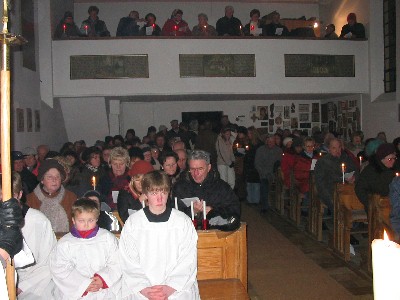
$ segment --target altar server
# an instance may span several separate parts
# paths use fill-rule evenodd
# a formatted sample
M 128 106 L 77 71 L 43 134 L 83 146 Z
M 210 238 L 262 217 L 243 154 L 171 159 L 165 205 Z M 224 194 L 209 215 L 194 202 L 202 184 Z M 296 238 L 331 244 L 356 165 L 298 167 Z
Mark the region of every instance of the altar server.
M 197 281 L 197 234 L 190 218 L 180 211 L 166 206 L 167 200 L 170 190 L 170 181 L 167 175 L 160 171 L 153 171 L 144 175 L 142 182 L 142 190 L 147 195 L 148 206 L 131 215 L 126 222 L 121 234 L 119 253 L 122 271 L 122 299 L 171 299 L 193 300 L 200 299 Z
M 99 209 L 95 202 L 85 198 L 81 198 L 75 202 L 72 208 L 72 219 L 74 225 L 69 233 L 59 240 L 51 255 L 50 262 L 50 269 L 57 288 L 55 294 L 55 299 L 85 299 L 90 300 L 94 299 L 98 300 L 103 299 L 119 299 L 120 283 L 121 273 L 118 260 L 118 242 L 114 235 L 106 230 L 98 227 L 96 223 L 99 215 Z

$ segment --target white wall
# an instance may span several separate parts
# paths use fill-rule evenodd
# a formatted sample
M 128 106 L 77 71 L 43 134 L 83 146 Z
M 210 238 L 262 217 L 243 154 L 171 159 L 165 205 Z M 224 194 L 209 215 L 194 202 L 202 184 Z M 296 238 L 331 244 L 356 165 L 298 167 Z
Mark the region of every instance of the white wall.
M 60 99 L 62 114 L 65 121 L 65 125 L 67 133 L 67 138 L 65 141 L 73 141 L 84 139 L 87 145 L 93 145 L 97 139 L 103 140 L 105 136 L 109 134 L 109 130 L 108 126 L 105 99 L 101 97 L 93 97 L 91 98 L 78 98 Z
M 298 107 L 299 104 L 309 104 L 310 111 L 310 124 L 311 122 L 311 103 L 320 103 L 320 100 L 240 100 L 237 101 L 179 101 L 157 102 L 125 102 L 121 103 L 121 133 L 125 134 L 126 130 L 130 128 L 134 128 L 137 136 L 142 137 L 147 134 L 147 128 L 152 125 L 156 126 L 163 125 L 170 127 L 170 121 L 174 119 L 182 120 L 181 112 L 195 112 L 220 111 L 229 116 L 230 121 L 239 125 L 249 127 L 249 126 L 262 127 L 260 119 L 254 122 L 251 118 L 253 106 L 270 106 L 273 102 L 275 107 L 274 119 L 280 114 L 276 110 L 277 106 L 290 106 L 293 102 L 295 105 L 295 113 L 290 114 L 290 117 L 298 117 L 299 112 Z M 237 120 L 235 119 L 242 114 L 244 117 Z M 312 126 L 319 126 L 319 123 L 312 123 Z M 278 126 L 274 125 L 273 132 L 275 132 Z M 290 119 L 284 119 L 284 121 L 290 121 Z M 283 110 L 282 112 L 282 118 L 284 118 Z M 284 128 L 283 123 L 280 127 Z
M 105 96 L 156 95 L 237 93 L 235 94 L 286 94 L 367 93 L 369 89 L 368 82 L 368 50 L 368 41 L 301 40 L 287 39 L 145 39 L 85 40 L 53 41 L 53 69 L 54 95 L 58 97 Z M 69 72 L 70 55 L 93 55 L 96 54 L 148 54 L 149 64 L 149 78 L 103 80 L 71 80 Z M 236 78 L 231 77 L 207 78 L 180 78 L 179 63 L 179 54 L 204 54 L 255 54 L 256 66 L 256 77 Z M 285 77 L 284 54 L 338 54 L 355 55 L 355 77 L 316 77 L 312 78 L 304 77 Z
M 260 3 L 258 0 L 253 3 L 225 2 L 205 2 L 201 1 L 196 3 L 196 1 L 185 2 L 175 1 L 160 2 L 132 1 L 121 2 L 103 3 L 97 3 L 93 2 L 87 3 L 75 3 L 75 10 L 74 14 L 76 23 L 80 25 L 81 22 L 88 17 L 87 9 L 91 5 L 95 5 L 100 9 L 99 17 L 106 22 L 108 28 L 112 36 L 115 36 L 119 20 L 123 17 L 127 16 L 131 10 L 137 10 L 143 19 L 147 13 L 151 12 L 155 14 L 157 18 L 157 22 L 161 28 L 165 22 L 170 16 L 172 11 L 176 8 L 182 9 L 183 13 L 183 19 L 188 22 L 190 28 L 198 24 L 197 15 L 202 12 L 207 14 L 209 19 L 209 24 L 215 26 L 217 20 L 224 15 L 224 7 L 231 4 L 235 10 L 235 17 L 239 18 L 244 25 L 250 21 L 249 12 L 254 8 L 260 9 L 261 17 L 275 10 L 280 12 L 282 18 L 298 18 L 305 15 L 307 18 L 319 16 L 318 4 L 301 4 L 297 3 L 293 4 L 287 3 Z

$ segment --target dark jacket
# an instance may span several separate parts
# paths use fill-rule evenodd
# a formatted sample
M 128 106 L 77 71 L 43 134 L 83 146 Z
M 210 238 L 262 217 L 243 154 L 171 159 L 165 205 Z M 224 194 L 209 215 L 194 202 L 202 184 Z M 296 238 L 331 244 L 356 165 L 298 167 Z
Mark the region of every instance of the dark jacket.
M 128 190 L 128 188 L 125 189 L 120 191 L 118 197 L 117 204 L 118 212 L 123 222 L 125 223 L 129 216 L 128 208 L 129 209 L 134 210 L 138 210 L 142 209 L 142 205 L 139 199 L 134 197 Z
M 358 169 L 355 165 L 352 159 L 343 151 L 340 157 L 335 157 L 330 154 L 328 154 L 322 157 L 317 161 L 314 172 L 315 176 L 315 181 L 317 190 L 321 201 L 328 206 L 328 207 L 333 213 L 333 197 L 334 187 L 336 183 L 342 182 L 343 179 L 342 174 L 341 164 L 344 163 L 346 167 L 345 173 L 355 172 L 354 174 L 357 181 L 358 175 Z
M 355 184 L 355 191 L 357 196 L 361 202 L 364 206 L 366 211 L 368 211 L 368 194 L 378 194 L 382 196 L 387 196 L 389 193 L 389 185 L 392 181 L 395 176 L 395 171 L 386 167 L 379 161 L 373 155 L 369 160 L 369 164 L 364 168 Z
M 348 24 L 347 24 L 343 26 L 341 31 L 340 38 L 342 38 L 347 34 L 350 32 L 353 34 L 352 38 L 365 38 L 365 29 L 363 24 L 361 23 L 356 23 L 352 26 L 351 26 Z
M 173 200 L 175 196 L 179 199 L 197 197 L 201 200 L 206 201 L 207 206 L 211 206 L 212 210 L 207 215 L 207 220 L 216 216 L 220 216 L 223 218 L 228 218 L 231 216 L 235 216 L 240 217 L 240 203 L 236 195 L 227 183 L 221 179 L 219 177 L 218 173 L 212 169 L 208 174 L 202 184 L 199 184 L 195 182 L 189 172 L 183 172 L 178 181 L 173 188 L 172 195 Z M 191 215 L 190 211 L 190 207 L 182 209 L 189 216 Z M 181 207 L 179 207 L 180 211 Z
M 260 181 L 259 173 L 258 172 L 254 165 L 256 152 L 257 150 L 262 144 L 261 143 L 256 145 L 249 144 L 248 146 L 248 150 L 246 150 L 244 158 L 244 174 L 246 181 L 246 182 L 255 183 L 259 183 Z
M 243 27 L 241 22 L 239 19 L 232 16 L 231 18 L 224 16 L 217 21 L 216 26 L 216 32 L 217 30 L 219 36 L 229 35 L 230 36 L 238 36 L 242 35 L 241 26 Z
M 89 16 L 89 18 L 83 21 L 81 27 L 81 33 L 86 34 L 85 26 L 87 26 L 87 36 L 93 37 L 97 36 L 98 37 L 106 37 L 110 36 L 110 34 L 104 21 L 103 21 L 98 18 L 93 21 Z M 94 30 L 91 29 L 93 28 Z
M 57 26 L 54 34 L 54 38 L 57 39 L 72 37 L 77 37 L 82 36 L 82 35 L 79 29 L 75 23 L 72 23 L 72 24 L 64 22 L 64 20 L 62 20 Z M 64 24 L 65 26 L 65 32 L 64 29 Z
M 266 36 L 288 36 L 289 34 L 287 27 L 279 23 L 279 24 L 270 23 L 270 24 L 265 25 L 263 29 L 263 35 Z M 276 34 L 277 27 L 278 28 L 282 28 L 282 34 L 280 35 Z
M 136 20 L 130 17 L 124 17 L 120 19 L 117 29 L 116 36 L 138 36 L 139 34 L 139 25 L 137 25 Z

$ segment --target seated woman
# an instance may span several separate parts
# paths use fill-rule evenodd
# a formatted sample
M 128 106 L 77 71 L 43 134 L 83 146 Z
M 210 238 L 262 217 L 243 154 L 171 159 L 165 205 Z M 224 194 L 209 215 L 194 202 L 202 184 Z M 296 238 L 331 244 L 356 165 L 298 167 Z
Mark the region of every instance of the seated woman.
M 153 171 L 143 176 L 142 187 L 147 197 L 149 206 L 130 216 L 122 231 L 119 246 L 119 255 L 122 272 L 122 299 L 168 299 L 193 300 L 200 299 L 197 281 L 197 234 L 190 218 L 180 211 L 166 206 L 168 195 L 170 191 L 170 180 L 164 172 L 158 171 Z
M 81 190 L 86 191 L 92 188 L 94 183 L 94 189 L 96 186 L 99 181 L 106 173 L 101 164 L 101 157 L 100 159 L 101 152 L 98 148 L 93 146 L 85 149 L 81 156 L 83 162 L 84 160 L 84 165 L 81 170 L 79 178 Z M 93 182 L 93 178 L 96 180 Z
M 129 216 L 129 210 L 133 210 L 136 211 L 142 209 L 142 202 L 147 200 L 146 194 L 143 194 L 141 181 L 142 181 L 144 175 L 154 170 L 152 165 L 148 162 L 144 160 L 140 160 L 134 163 L 129 173 L 131 177 L 130 183 L 119 193 L 117 203 L 118 212 L 123 222 L 125 223 Z
M 199 14 L 198 15 L 198 20 L 199 24 L 193 27 L 193 28 L 192 32 L 193 36 L 217 36 L 217 34 L 216 29 L 212 26 L 208 24 L 208 17 L 205 13 L 201 13 Z
M 387 143 L 385 144 L 381 144 L 373 155 L 369 159 L 369 164 L 364 168 L 355 184 L 355 191 L 357 196 L 363 205 L 366 211 L 368 211 L 368 194 L 378 194 L 382 196 L 387 196 L 389 193 L 389 185 L 395 176 L 395 172 L 393 168 L 396 158 L 394 145 Z
M 161 28 L 155 23 L 156 21 L 156 17 L 153 13 L 149 13 L 145 16 L 146 24 L 140 29 L 140 33 L 139 34 L 143 36 L 160 36 L 161 34 Z
M 254 9 L 250 11 L 250 22 L 244 26 L 243 33 L 247 36 L 261 36 L 262 34 L 262 29 L 263 25 L 261 24 L 260 17 L 260 12 L 258 9 Z
M 124 189 L 128 185 L 130 181 L 130 177 L 128 173 L 128 169 L 130 161 L 129 155 L 127 150 L 121 147 L 116 147 L 111 150 L 110 154 L 109 163 L 111 170 L 99 180 L 98 191 L 102 194 L 106 196 L 106 204 L 114 211 L 117 207 L 117 198 L 113 197 L 113 192 L 118 193 Z
M 171 18 L 166 21 L 162 29 L 162 35 L 167 36 L 186 36 L 191 35 L 191 31 L 190 31 L 188 23 L 182 19 L 183 11 L 179 9 L 175 9 L 171 14 Z
M 38 178 L 40 182 L 33 192 L 27 195 L 27 206 L 40 210 L 50 221 L 54 232 L 68 232 L 72 224 L 71 210 L 73 204 L 77 199 L 76 195 L 63 187 L 61 183 L 66 178 L 66 172 L 60 163 L 54 159 L 47 159 L 42 162 L 38 171 Z
M 163 153 L 160 159 L 160 161 L 162 168 L 166 174 L 167 174 L 171 181 L 171 185 L 173 186 L 177 180 L 179 176 L 180 172 L 180 170 L 177 164 L 179 159 L 178 155 L 174 152 L 172 151 L 168 151 Z

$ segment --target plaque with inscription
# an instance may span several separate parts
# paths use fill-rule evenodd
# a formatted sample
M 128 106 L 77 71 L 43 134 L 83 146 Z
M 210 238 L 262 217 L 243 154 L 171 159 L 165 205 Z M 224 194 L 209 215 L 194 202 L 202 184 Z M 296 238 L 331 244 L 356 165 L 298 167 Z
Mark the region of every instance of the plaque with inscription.
M 180 77 L 256 77 L 255 64 L 255 54 L 179 54 Z
M 285 77 L 355 77 L 355 70 L 354 55 L 327 55 L 305 54 L 284 54 L 285 62 Z
M 83 79 L 111 79 L 134 78 L 149 78 L 148 55 L 88 55 L 70 56 L 70 80 Z

